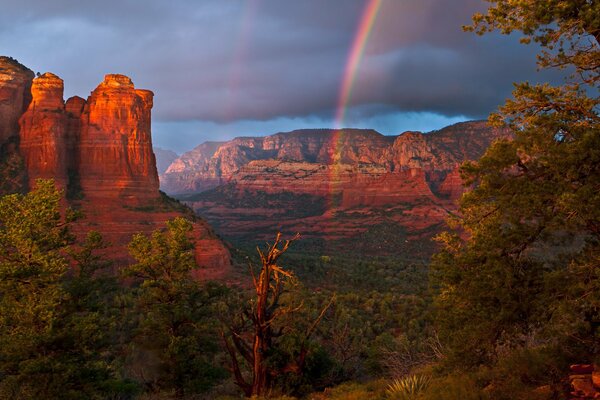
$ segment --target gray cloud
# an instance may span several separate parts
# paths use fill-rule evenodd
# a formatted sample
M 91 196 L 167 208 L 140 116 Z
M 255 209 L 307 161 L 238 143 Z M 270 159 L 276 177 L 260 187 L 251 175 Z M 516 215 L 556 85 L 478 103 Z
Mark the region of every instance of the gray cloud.
M 199 121 L 216 126 L 244 121 L 310 121 L 313 117 L 326 122 L 335 111 L 348 54 L 366 0 L 203 0 L 105 0 L 101 2 L 72 0 L 21 0 L 4 3 L 0 19 L 0 52 L 15 57 L 34 70 L 55 72 L 65 80 L 67 95 L 86 95 L 101 81 L 104 74 L 116 72 L 130 75 L 137 86 L 152 89 L 156 93 L 154 115 L 156 121 L 177 123 Z M 556 79 L 552 74 L 537 74 L 535 66 L 536 47 L 519 45 L 517 37 L 486 36 L 482 38 L 462 32 L 461 25 L 468 23 L 473 12 L 484 9 L 485 2 L 477 0 L 384 0 L 357 74 L 350 106 L 369 111 L 369 118 L 397 113 L 419 113 L 482 118 L 510 95 L 512 81 Z

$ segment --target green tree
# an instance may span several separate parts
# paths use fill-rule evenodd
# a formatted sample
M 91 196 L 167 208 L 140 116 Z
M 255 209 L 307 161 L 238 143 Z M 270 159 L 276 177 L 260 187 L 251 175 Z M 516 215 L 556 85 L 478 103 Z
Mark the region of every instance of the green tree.
M 44 389 L 53 384 L 52 357 L 44 349 L 45 345 L 52 336 L 54 326 L 58 318 L 56 310 L 68 298 L 60 283 L 68 267 L 65 257 L 61 253 L 71 240 L 59 212 L 60 194 L 50 181 L 38 181 L 37 190 L 24 196 L 16 194 L 2 197 L 0 201 L 0 392 L 9 398 L 33 398 L 45 394 Z
M 564 86 L 517 84 L 512 98 L 489 120 L 494 124 L 508 126 L 514 131 L 514 140 L 501 140 L 493 144 L 479 161 L 463 164 L 462 174 L 467 184 L 475 187 L 461 199 L 455 232 L 443 234 L 438 238 L 444 249 L 434 257 L 432 269 L 439 291 L 436 299 L 438 324 L 452 363 L 466 367 L 496 363 L 501 355 L 518 348 L 554 349 L 573 359 L 590 359 L 599 355 L 600 297 L 600 121 L 598 110 L 597 84 L 599 72 L 600 2 L 580 0 L 561 1 L 493 0 L 487 14 L 474 15 L 474 24 L 466 29 L 482 33 L 496 29 L 506 33 L 522 31 L 525 43 L 533 40 L 541 44 L 540 66 L 574 67 L 576 72 Z
M 149 237 L 142 234 L 135 235 L 129 245 L 130 253 L 138 263 L 125 267 L 124 275 L 136 279 L 133 291 L 133 308 L 132 318 L 137 318 L 137 325 L 134 329 L 130 362 L 130 368 L 135 377 L 143 383 L 149 392 L 169 392 L 176 398 L 207 390 L 223 376 L 224 371 L 213 365 L 212 355 L 219 349 L 214 339 L 217 335 L 214 326 L 213 304 L 224 294 L 223 287 L 214 284 L 200 285 L 190 274 L 197 267 L 194 258 L 194 245 L 190 237 L 193 225 L 183 217 L 168 221 L 166 231 L 157 230 Z
M 108 360 L 100 354 L 107 350 L 107 341 L 101 340 L 108 328 L 102 303 L 105 299 L 103 289 L 89 273 L 82 285 L 83 273 L 69 273 L 69 261 L 67 257 L 73 238 L 68 229 L 68 221 L 61 217 L 60 204 L 62 193 L 57 191 L 52 181 L 38 180 L 35 190 L 25 195 L 10 195 L 0 198 L 0 397 L 20 399 L 76 399 L 105 397 L 110 390 L 106 384 L 114 379 Z M 75 269 L 89 269 L 89 260 L 74 258 Z M 89 242 L 83 245 L 83 251 L 94 251 Z
M 538 58 L 541 67 L 574 67 L 578 76 L 586 83 L 591 85 L 597 83 L 599 75 L 600 63 L 600 56 L 598 48 L 600 41 L 600 3 L 592 0 L 545 0 L 541 1 L 521 0 L 486 0 L 492 4 L 485 15 L 478 13 L 473 16 L 473 24 L 464 28 L 468 31 L 474 31 L 480 35 L 490 31 L 498 30 L 505 34 L 509 34 L 515 31 L 519 31 L 524 35 L 521 40 L 522 43 L 536 42 L 542 46 L 542 51 Z
M 121 308 L 119 303 L 125 289 L 120 285 L 112 268 L 113 263 L 103 255 L 108 245 L 97 231 L 89 231 L 83 243 L 71 246 L 67 251 L 71 259 L 71 268 L 64 281 L 63 286 L 70 300 L 64 306 L 64 316 L 60 325 L 62 342 L 73 349 L 77 357 L 69 373 L 82 383 L 82 389 L 92 397 L 105 398 L 111 395 L 129 396 L 136 392 L 138 388 L 131 380 L 124 378 L 122 354 L 124 337 L 123 330 L 128 328 L 128 324 L 121 320 Z

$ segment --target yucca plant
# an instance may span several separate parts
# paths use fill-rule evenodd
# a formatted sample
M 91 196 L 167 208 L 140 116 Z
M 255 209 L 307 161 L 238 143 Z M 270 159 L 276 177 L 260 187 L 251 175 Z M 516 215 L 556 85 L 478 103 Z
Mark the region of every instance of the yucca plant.
M 428 376 L 420 375 L 411 375 L 396 379 L 390 384 L 386 390 L 387 398 L 395 400 L 413 400 L 417 399 L 417 396 L 427 388 L 430 382 L 430 378 Z

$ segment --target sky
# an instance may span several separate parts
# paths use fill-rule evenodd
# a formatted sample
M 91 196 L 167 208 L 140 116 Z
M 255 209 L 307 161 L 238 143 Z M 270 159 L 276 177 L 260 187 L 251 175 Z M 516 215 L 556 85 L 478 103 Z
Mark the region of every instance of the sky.
M 431 131 L 464 120 L 485 118 L 510 96 L 513 81 L 541 82 L 559 80 L 550 72 L 538 72 L 535 63 L 536 47 L 521 45 L 517 34 L 508 36 L 496 34 L 480 36 L 462 31 L 461 26 L 469 23 L 471 14 L 485 10 L 487 4 L 482 0 L 105 0 L 0 0 L 0 55 L 12 56 L 36 72 L 53 72 L 65 80 L 65 98 L 76 95 L 86 98 L 108 72 L 129 75 L 138 88 L 150 89 L 155 93 L 152 124 L 154 145 L 181 153 L 205 141 L 223 141 L 238 136 L 264 135 L 304 128 L 344 127 L 371 128 L 389 136 L 409 130 Z

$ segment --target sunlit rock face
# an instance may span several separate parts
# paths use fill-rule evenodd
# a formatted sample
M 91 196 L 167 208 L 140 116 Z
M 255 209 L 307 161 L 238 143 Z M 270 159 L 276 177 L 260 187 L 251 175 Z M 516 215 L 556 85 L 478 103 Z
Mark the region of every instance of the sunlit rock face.
M 79 140 L 79 175 L 84 193 L 91 197 L 111 197 L 117 194 L 121 197 L 140 202 L 158 197 L 158 177 L 151 142 L 151 113 L 153 93 L 147 90 L 136 89 L 129 77 L 113 74 L 106 76 L 104 80 L 89 96 L 81 116 L 81 132 Z
M 494 128 L 481 121 L 457 124 L 432 133 L 406 132 L 397 136 L 385 136 L 371 130 L 304 130 L 278 134 L 262 138 L 239 138 L 218 146 L 201 146 L 175 160 L 161 179 L 162 189 L 176 193 L 185 193 L 180 197 L 228 238 L 243 240 L 268 239 L 273 232 L 280 231 L 289 233 L 300 232 L 306 237 L 329 242 L 358 237 L 357 241 L 347 242 L 365 244 L 365 251 L 382 252 L 379 239 L 397 241 L 386 249 L 394 254 L 408 254 L 428 257 L 432 246 L 421 245 L 442 228 L 448 215 L 457 211 L 457 201 L 465 190 L 458 168 L 463 161 L 477 159 L 494 140 L 510 136 L 508 131 Z
M 259 138 L 237 138 L 225 143 L 205 143 L 175 160 L 161 177 L 161 186 L 167 193 L 180 194 L 199 192 L 213 188 L 225 183 L 234 181 L 239 185 L 257 187 L 258 182 L 265 181 L 260 176 L 265 176 L 269 186 L 277 190 L 299 190 L 322 196 L 323 187 L 339 191 L 348 189 L 359 191 L 361 186 L 368 185 L 374 193 L 381 189 L 382 199 L 377 200 L 370 196 L 361 196 L 366 201 L 380 203 L 390 198 L 389 190 L 409 193 L 408 188 L 401 187 L 405 171 L 422 170 L 424 182 L 440 196 L 457 198 L 462 192 L 462 186 L 456 166 L 466 160 L 478 158 L 494 139 L 507 135 L 505 131 L 489 127 L 485 122 L 469 122 L 455 125 L 433 133 L 406 132 L 398 136 L 384 136 L 372 130 L 347 129 L 341 130 L 301 130 Z M 292 172 L 296 168 L 321 169 L 319 174 L 299 178 Z M 274 165 L 288 172 L 280 174 L 272 170 Z M 288 165 L 284 163 L 304 163 L 312 166 Z M 381 174 L 401 174 L 397 176 L 381 178 Z M 421 189 L 418 193 L 427 193 Z
M 392 143 L 393 139 L 382 135 L 372 130 L 349 129 L 345 130 L 315 129 L 297 131 L 256 138 L 237 138 L 225 143 L 215 142 L 207 142 L 184 154 L 173 162 L 161 177 L 161 186 L 167 193 L 189 193 L 207 190 L 229 181 L 240 168 L 255 160 L 269 160 L 292 161 L 323 164 L 348 163 L 384 163 L 384 150 Z
M 46 73 L 34 79 L 31 88 L 32 99 L 27 110 L 20 119 L 20 150 L 24 159 L 29 181 L 29 187 L 33 189 L 35 180 L 39 178 L 48 179 L 52 177 L 60 188 L 66 189 L 68 184 L 68 157 L 72 155 L 67 150 L 67 115 L 64 108 L 63 92 L 64 88 L 63 80 L 51 73 Z
M 131 262 L 126 248 L 133 234 L 140 232 L 148 234 L 157 229 L 164 229 L 166 221 L 183 215 L 194 220 L 193 239 L 196 243 L 195 257 L 199 267 L 193 274 L 200 279 L 226 279 L 231 263 L 229 251 L 209 225 L 175 202 L 160 195 L 158 188 L 158 177 L 151 140 L 151 111 L 153 104 L 153 92 L 136 88 L 128 77 L 121 75 L 106 75 L 105 79 L 86 100 L 76 95 L 64 102 L 64 81 L 50 72 L 34 78 L 32 72 L 14 60 L 6 57 L 0 57 L 0 147 L 5 153 L 8 146 L 24 166 L 21 190 L 34 187 L 37 178 L 52 178 L 65 193 L 62 205 L 79 208 L 85 217 L 72 224 L 73 232 L 82 238 L 91 230 L 99 231 L 110 245 L 105 254 L 119 266 Z
M 11 137 L 18 136 L 19 132 L 19 126 L 18 121 L 27 108 L 31 99 L 31 94 L 30 90 L 34 74 L 33 72 L 13 59 L 8 57 L 0 56 L 0 145 L 4 144 Z

